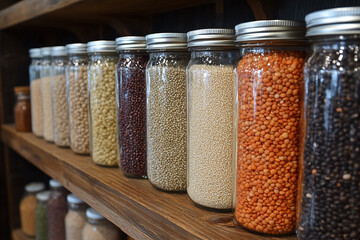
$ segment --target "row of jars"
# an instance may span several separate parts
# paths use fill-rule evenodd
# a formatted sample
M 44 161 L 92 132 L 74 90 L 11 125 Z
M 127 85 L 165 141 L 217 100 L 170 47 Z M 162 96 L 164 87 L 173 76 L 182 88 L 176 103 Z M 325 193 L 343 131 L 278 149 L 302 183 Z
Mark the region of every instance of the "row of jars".
M 30 183 L 25 186 L 25 194 L 20 203 L 20 215 L 22 231 L 29 237 L 35 237 L 36 240 L 113 240 L 126 239 L 126 236 L 117 227 L 107 220 L 93 208 L 89 208 L 80 198 L 73 194 L 68 194 L 68 191 L 58 182 L 54 180 L 49 181 L 50 191 L 45 191 L 45 185 L 40 182 L 36 182 Z
M 79 153 L 88 153 L 77 150 L 78 138 L 90 142 L 92 159 L 97 164 L 104 166 L 120 166 L 125 175 L 131 177 L 147 177 L 155 187 L 168 191 L 185 191 L 197 205 L 224 210 L 233 208 L 237 221 L 247 229 L 268 234 L 286 234 L 294 231 L 297 218 L 299 238 L 304 239 L 328 239 L 333 238 L 354 239 L 360 236 L 360 198 L 359 125 L 359 86 L 357 82 L 359 50 L 357 20 L 360 15 L 360 7 L 319 11 L 306 16 L 307 33 L 303 22 L 283 20 L 257 21 L 240 24 L 234 29 L 205 29 L 182 33 L 160 33 L 139 37 L 122 37 L 112 41 L 96 41 L 86 44 L 68 44 L 69 63 L 65 69 L 67 97 L 60 106 L 68 106 L 71 149 Z M 45 86 L 47 60 L 45 55 L 40 65 L 41 91 L 43 106 L 44 139 L 52 140 L 46 136 L 46 105 L 58 93 L 54 91 L 55 82 Z M 306 59 L 309 44 L 304 34 L 311 40 L 311 55 Z M 51 84 L 53 91 L 48 98 L 44 91 L 49 91 Z M 236 42 L 241 51 L 240 62 Z M 89 131 L 79 138 L 80 131 Z M 56 126 L 54 126 L 54 139 L 56 144 Z M 57 66 L 55 53 L 53 67 Z M 89 64 L 86 52 L 91 56 Z M 90 124 L 86 121 L 89 112 Z M 61 123 L 68 122 L 66 116 Z M 52 108 L 55 117 L 57 109 Z

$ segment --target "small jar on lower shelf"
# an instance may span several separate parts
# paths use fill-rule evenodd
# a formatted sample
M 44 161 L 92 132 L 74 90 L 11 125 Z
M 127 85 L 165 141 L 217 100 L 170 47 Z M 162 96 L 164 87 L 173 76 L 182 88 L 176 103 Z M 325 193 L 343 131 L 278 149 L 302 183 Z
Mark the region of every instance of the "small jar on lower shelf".
M 58 182 L 54 180 L 50 180 L 50 184 L 51 192 L 47 205 L 47 214 L 48 230 L 48 234 L 49 240 L 65 240 L 65 216 L 67 211 L 66 198 L 67 190 Z
M 43 183 L 37 182 L 32 183 L 28 184 L 24 187 L 26 192 L 20 203 L 20 212 L 21 226 L 22 230 L 26 235 L 31 236 L 35 236 L 35 210 L 37 206 L 36 194 L 41 191 L 44 190 L 45 186 Z
M 87 222 L 84 227 L 82 231 L 82 240 L 112 240 L 127 239 L 125 238 L 121 238 L 120 230 L 117 227 L 107 220 L 99 213 L 94 209 L 89 207 L 86 211 Z
M 71 194 L 67 196 L 68 208 L 69 209 L 67 214 L 65 218 L 66 239 L 75 240 L 82 240 L 82 230 L 86 222 L 86 213 L 85 215 L 86 208 L 86 204 L 79 198 L 75 195 Z
M 47 203 L 50 195 L 50 191 L 44 191 L 36 194 L 37 202 L 37 206 L 35 212 L 35 232 L 36 240 L 48 240 L 47 215 L 46 217 L 47 209 Z

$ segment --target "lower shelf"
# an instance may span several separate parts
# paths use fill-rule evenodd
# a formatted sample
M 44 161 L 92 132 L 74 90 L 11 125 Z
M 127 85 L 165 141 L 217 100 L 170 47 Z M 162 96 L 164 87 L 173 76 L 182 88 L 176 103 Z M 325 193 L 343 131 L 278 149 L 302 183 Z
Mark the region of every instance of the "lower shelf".
M 35 238 L 27 236 L 21 229 L 15 229 L 17 230 L 13 230 L 12 233 L 12 239 L 15 240 L 35 240 Z
M 295 236 L 276 238 L 267 237 L 250 233 L 238 226 L 232 213 L 216 213 L 197 208 L 186 194 L 168 193 L 154 189 L 147 180 L 135 179 L 130 179 L 123 176 L 119 169 L 100 167 L 94 164 L 89 156 L 80 156 L 73 153 L 70 149 L 60 148 L 55 145 L 36 137 L 31 133 L 18 133 L 12 125 L 2 125 L 1 132 L 3 142 L 41 170 L 64 185 L 69 190 L 80 197 L 89 205 L 97 210 L 127 234 L 135 239 L 182 239 L 218 239 L 260 240 L 271 239 L 296 240 Z

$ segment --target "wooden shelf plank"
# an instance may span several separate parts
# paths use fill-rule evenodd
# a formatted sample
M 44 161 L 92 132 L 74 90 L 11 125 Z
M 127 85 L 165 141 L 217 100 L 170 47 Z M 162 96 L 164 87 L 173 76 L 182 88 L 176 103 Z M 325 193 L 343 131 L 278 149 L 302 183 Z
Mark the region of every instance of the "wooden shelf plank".
M 15 229 L 17 230 L 13 230 L 12 233 L 12 239 L 15 240 L 35 240 L 35 238 L 27 236 L 21 229 Z
M 191 201 L 186 194 L 170 193 L 155 190 L 147 180 L 137 179 L 130 179 L 123 176 L 119 169 L 100 167 L 92 163 L 90 157 L 77 155 L 68 149 L 60 148 L 37 137 L 30 133 L 17 133 L 12 125 L 2 125 L 1 133 L 3 142 L 21 155 L 30 162 L 53 178 L 59 181 L 68 189 L 79 196 L 134 239 L 231 239 L 258 240 L 272 239 L 295 240 L 295 236 L 279 238 L 272 238 L 253 234 L 246 231 L 237 225 L 232 213 L 216 213 L 197 208 Z
M 122 15 L 120 16 L 133 15 L 148 15 L 156 13 L 180 9 L 193 6 L 214 2 L 216 0 L 199 0 L 195 1 L 191 0 L 178 0 L 174 1 L 164 0 L 100 0 L 23 0 L 0 11 L 0 30 L 8 28 L 18 24 L 33 20 L 34 25 L 50 21 L 61 23 L 66 19 L 71 21 L 91 19 L 95 19 L 98 21 L 107 21 L 107 16 Z

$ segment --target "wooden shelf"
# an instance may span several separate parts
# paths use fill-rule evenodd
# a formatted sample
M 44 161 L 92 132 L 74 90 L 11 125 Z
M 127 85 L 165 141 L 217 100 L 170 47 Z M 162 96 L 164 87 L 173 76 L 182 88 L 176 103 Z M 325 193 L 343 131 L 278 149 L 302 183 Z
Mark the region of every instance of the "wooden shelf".
M 232 213 L 216 213 L 197 208 L 191 201 L 186 194 L 167 193 L 154 189 L 148 181 L 143 179 L 130 179 L 123 176 L 119 169 L 100 167 L 92 163 L 91 158 L 74 154 L 71 150 L 62 148 L 36 137 L 31 133 L 21 133 L 16 131 L 12 125 L 2 125 L 1 131 L 3 142 L 41 170 L 64 185 L 68 189 L 80 197 L 129 235 L 136 239 L 237 239 L 252 240 L 277 239 L 296 240 L 295 236 L 280 238 L 271 238 L 247 232 L 237 225 Z
M 35 240 L 35 238 L 27 236 L 21 229 L 15 229 L 17 230 L 13 230 L 12 233 L 12 239 L 15 240 Z
M 131 15 L 140 16 L 144 16 L 152 14 L 180 9 L 212 2 L 216 0 L 178 0 L 174 1 L 164 0 L 100 0 L 42 0 L 23 0 L 0 11 L 0 30 L 8 28 L 21 23 L 27 22 L 31 20 L 34 25 L 42 25 L 55 21 L 63 23 L 65 19 L 73 22 L 80 21 L 90 21 L 88 20 L 105 21 L 111 19 L 111 16 L 127 16 Z

